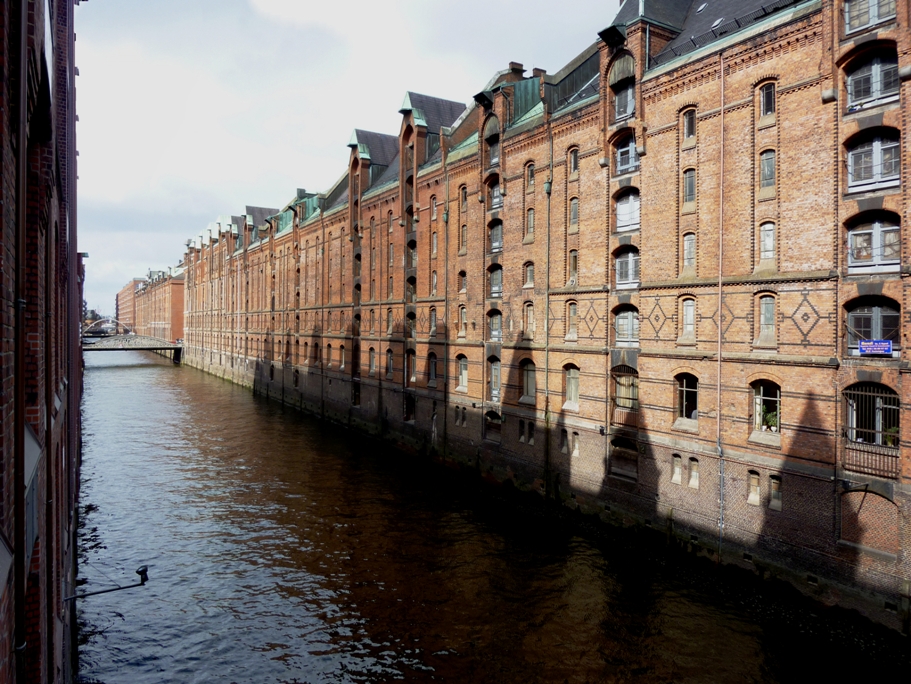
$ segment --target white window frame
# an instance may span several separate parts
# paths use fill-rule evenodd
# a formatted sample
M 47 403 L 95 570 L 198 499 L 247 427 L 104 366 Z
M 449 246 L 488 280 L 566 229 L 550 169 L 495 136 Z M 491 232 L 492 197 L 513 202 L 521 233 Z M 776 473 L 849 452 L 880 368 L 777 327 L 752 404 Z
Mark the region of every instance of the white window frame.
M 764 84 L 759 88 L 760 104 L 760 116 L 766 116 L 775 114 L 776 110 L 776 84 L 773 82 Z
M 776 184 L 776 154 L 775 150 L 764 150 L 760 155 L 760 177 L 759 188 L 774 188 Z
M 696 109 L 689 109 L 684 111 L 682 115 L 683 123 L 683 136 L 684 140 L 689 140 L 696 137 Z
M 635 83 L 631 78 L 627 83 L 614 90 L 614 121 L 621 121 L 632 117 L 635 113 Z
M 849 110 L 874 106 L 899 99 L 900 85 L 897 56 L 874 55 L 873 57 L 862 62 L 848 73 L 846 77 L 846 84 Z M 862 80 L 869 80 L 869 94 L 857 97 L 854 92 Z
M 623 144 L 616 147 L 616 172 L 618 175 L 636 171 L 639 167 L 639 159 L 634 136 L 629 136 Z
M 468 359 L 463 354 L 457 358 L 458 368 L 458 381 L 459 383 L 457 389 L 467 391 L 468 385 Z
M 901 160 L 899 140 L 881 136 L 877 136 L 867 141 L 852 147 L 848 150 L 848 191 L 876 189 L 900 185 L 900 170 Z M 862 175 L 866 176 L 857 180 L 859 163 L 863 169 L 869 167 L 869 172 Z M 887 163 L 890 170 L 894 169 L 894 173 L 884 174 Z M 884 162 L 885 157 L 892 157 L 888 162 Z
M 488 366 L 489 376 L 488 380 L 489 392 L 489 401 L 499 402 L 501 397 L 501 363 L 498 357 L 491 357 L 488 361 Z
M 845 33 L 849 34 L 876 24 L 896 18 L 896 0 L 845 0 L 844 10 L 845 14 Z M 856 23 L 852 24 L 852 10 L 854 14 Z
M 525 281 L 523 287 L 534 287 L 534 262 L 526 262 L 523 267 L 524 277 Z
M 488 321 L 489 339 L 492 341 L 502 341 L 502 313 L 497 310 L 492 310 L 488 315 Z
M 618 347 L 639 347 L 640 320 L 639 313 L 636 309 L 629 309 L 618 312 L 615 316 L 614 327 L 615 325 L 615 345 Z
M 638 190 L 630 190 L 617 199 L 615 207 L 617 231 L 620 232 L 625 231 L 638 230 L 640 226 L 640 195 Z
M 775 239 L 775 222 L 763 222 L 760 227 L 760 234 L 759 257 L 761 261 L 772 260 L 776 258 Z
M 901 253 L 900 230 L 899 226 L 886 221 L 877 220 L 857 226 L 848 232 L 848 266 L 850 272 L 863 273 L 889 272 L 901 270 Z M 896 235 L 894 257 L 889 258 L 885 256 L 887 235 Z M 868 246 L 861 246 L 857 244 L 863 236 L 869 236 Z M 864 259 L 863 254 L 870 254 Z
M 503 270 L 501 267 L 497 267 L 490 270 L 488 274 L 489 291 L 491 298 L 498 298 L 502 296 L 503 288 Z
M 695 233 L 685 233 L 683 236 L 683 267 L 686 268 L 695 267 L 696 255 L 696 237 Z
M 523 379 L 522 394 L 522 399 L 534 400 L 536 393 L 536 365 L 530 360 L 522 363 L 522 375 Z
M 579 399 L 580 394 L 579 389 L 580 369 L 574 366 L 568 366 L 564 368 L 564 390 L 565 392 L 564 409 L 578 409 Z
M 683 202 L 686 204 L 695 202 L 696 196 L 696 173 L 695 169 L 691 168 L 683 170 Z
M 616 257 L 615 265 L 616 281 L 616 287 L 619 289 L 633 289 L 638 287 L 640 278 L 639 267 L 640 256 L 638 251 L 633 249 L 629 249 Z
M 489 229 L 489 248 L 491 253 L 501 252 L 503 248 L 503 224 L 498 221 L 492 224 Z

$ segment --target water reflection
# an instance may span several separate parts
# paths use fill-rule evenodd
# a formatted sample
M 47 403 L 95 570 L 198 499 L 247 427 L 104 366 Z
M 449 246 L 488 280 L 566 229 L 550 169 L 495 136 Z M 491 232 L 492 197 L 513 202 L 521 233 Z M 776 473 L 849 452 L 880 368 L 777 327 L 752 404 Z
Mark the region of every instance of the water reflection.
M 802 676 L 803 665 L 816 677 L 845 670 L 845 660 L 873 673 L 909 663 L 904 639 L 842 611 L 823 610 L 782 587 L 770 588 L 750 575 L 678 555 L 641 533 L 590 526 L 517 496 L 480 487 L 471 477 L 426 464 L 252 397 L 245 389 L 136 351 L 87 355 L 83 505 L 91 508 L 84 517 L 81 575 L 89 590 L 132 581 L 135 567 L 149 564 L 151 580 L 145 587 L 87 599 L 80 605 L 86 643 L 81 650 L 82 676 L 109 682 L 386 682 L 390 680 L 492 682 L 657 682 L 788 681 Z

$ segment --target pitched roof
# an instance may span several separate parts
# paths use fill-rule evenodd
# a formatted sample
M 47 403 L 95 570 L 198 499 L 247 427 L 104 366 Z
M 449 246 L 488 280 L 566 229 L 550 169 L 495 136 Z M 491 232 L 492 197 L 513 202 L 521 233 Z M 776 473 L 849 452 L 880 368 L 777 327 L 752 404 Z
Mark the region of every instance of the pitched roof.
M 429 131 L 438 134 L 442 126 L 451 126 L 466 109 L 466 104 L 407 91 L 399 113 L 406 113 L 418 110 Z
M 355 129 L 349 142 L 349 147 L 357 147 L 361 152 L 361 156 L 364 156 L 364 148 L 369 156 L 372 163 L 385 166 L 389 165 L 398 154 L 399 148 L 399 140 L 397 136 Z
M 273 208 L 268 208 L 252 206 L 247 205 L 245 208 L 246 215 L 252 216 L 253 221 L 253 225 L 258 227 L 266 224 L 266 219 L 271 216 L 279 212 L 279 209 Z

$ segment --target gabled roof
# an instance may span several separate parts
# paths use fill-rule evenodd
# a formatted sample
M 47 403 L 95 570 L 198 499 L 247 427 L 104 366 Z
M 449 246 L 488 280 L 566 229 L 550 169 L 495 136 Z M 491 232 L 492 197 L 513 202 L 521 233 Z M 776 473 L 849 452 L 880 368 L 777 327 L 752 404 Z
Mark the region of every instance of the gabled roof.
M 466 104 L 447 100 L 408 91 L 399 112 L 403 114 L 413 112 L 416 120 L 426 126 L 429 132 L 438 134 L 443 126 L 451 126 L 466 109 Z
M 246 206 L 245 209 L 246 215 L 252 216 L 253 224 L 254 226 L 258 227 L 266 224 L 266 220 L 268 217 L 278 213 L 279 209 L 275 208 L 268 208 L 252 206 Z
M 652 22 L 680 30 L 684 28 L 685 20 L 692 5 L 698 6 L 706 0 L 664 0 L 624 0 L 612 25 L 617 26 L 626 26 L 636 21 L 641 17 Z M 727 0 L 711 0 L 711 4 L 727 4 Z
M 399 148 L 399 140 L 397 136 L 355 129 L 348 144 L 349 147 L 357 148 L 361 157 L 370 159 L 373 164 L 388 166 L 398 154 Z

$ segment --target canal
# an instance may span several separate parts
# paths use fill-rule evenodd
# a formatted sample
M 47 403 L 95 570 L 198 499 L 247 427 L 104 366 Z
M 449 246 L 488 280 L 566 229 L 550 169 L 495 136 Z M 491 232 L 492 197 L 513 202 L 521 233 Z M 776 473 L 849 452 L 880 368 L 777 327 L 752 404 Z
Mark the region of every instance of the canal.
M 613 528 L 582 521 L 518 494 L 484 485 L 470 476 L 413 458 L 251 395 L 249 391 L 145 352 L 100 352 L 86 357 L 80 570 L 81 592 L 135 582 L 137 566 L 148 564 L 150 580 L 145 586 L 79 600 L 81 680 L 110 683 L 275 682 L 772 682 L 841 679 L 853 671 L 868 680 L 910 670 L 909 639 L 868 622 L 852 612 L 820 606 L 785 586 L 670 549 L 657 533 Z

